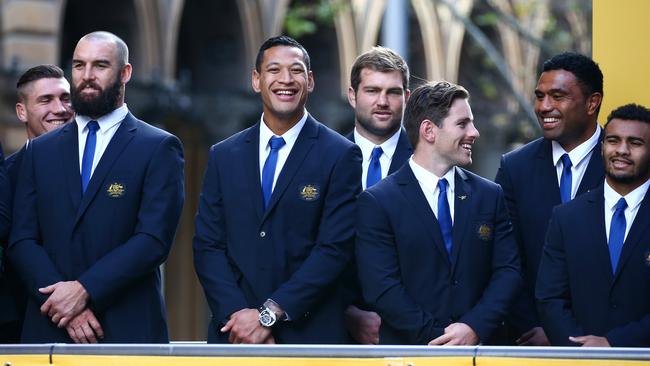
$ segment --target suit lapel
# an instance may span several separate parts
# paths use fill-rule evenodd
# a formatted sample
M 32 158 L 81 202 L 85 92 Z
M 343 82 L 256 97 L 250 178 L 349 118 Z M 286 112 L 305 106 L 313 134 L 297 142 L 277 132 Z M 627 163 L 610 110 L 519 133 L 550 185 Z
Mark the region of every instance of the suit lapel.
M 543 139 L 537 155 L 537 164 L 536 175 L 537 179 L 540 179 L 539 185 L 544 191 L 540 193 L 540 197 L 549 197 L 550 199 L 544 201 L 550 211 L 554 206 L 561 204 L 561 199 L 556 168 L 553 162 L 551 140 Z
M 72 121 L 61 129 L 61 137 L 58 141 L 62 165 L 63 166 L 62 171 L 65 175 L 67 190 L 74 207 L 79 207 L 81 199 L 81 178 L 79 160 L 79 156 L 78 127 L 76 121 Z
M 137 129 L 135 117 L 128 113 L 110 141 L 99 161 L 92 175 L 87 188 L 81 199 L 81 204 L 78 210 L 75 221 L 75 225 L 83 214 L 90 203 L 99 190 L 104 179 L 112 167 L 115 161 L 124 149 L 130 142 L 134 136 Z
M 647 192 L 640 206 L 623 246 L 616 272 L 614 278 L 615 282 L 618 278 L 623 268 L 634 252 L 635 254 L 635 248 L 642 242 L 646 242 L 648 237 L 647 230 L 650 219 L 650 201 Z
M 452 232 L 452 242 L 453 242 L 451 254 L 452 264 L 452 272 L 454 271 L 464 238 L 468 231 L 473 230 L 468 227 L 471 218 L 476 211 L 474 207 L 477 201 L 473 197 L 471 187 L 468 182 L 468 177 L 462 169 L 456 167 L 455 182 L 454 207 L 454 222 Z
M 242 157 L 244 173 L 244 182 L 251 182 L 254 188 L 251 190 L 250 201 L 259 219 L 263 218 L 263 197 L 261 185 L 259 153 L 260 122 L 250 128 L 245 138 L 245 143 L 240 152 Z
M 428 233 L 433 244 L 439 252 L 441 258 L 445 258 L 445 262 L 450 266 L 449 257 L 445 247 L 438 221 L 433 212 L 416 178 L 408 164 L 404 164 L 402 168 L 395 173 L 395 177 L 404 195 L 413 208 L 416 216 L 422 220 L 423 226 Z
M 318 126 L 315 120 L 309 115 L 297 138 L 279 175 L 271 196 L 269 204 L 265 213 L 262 219 L 264 221 L 282 196 L 315 142 L 318 136 Z
M 593 233 L 591 237 L 574 244 L 582 247 L 580 251 L 588 255 L 592 254 L 597 267 L 597 271 L 601 271 L 602 277 L 596 278 L 606 278 L 611 284 L 612 272 L 604 218 L 604 190 L 602 185 L 599 185 L 588 198 L 586 208 L 582 214 L 584 215 L 584 222 L 594 226 L 588 232 Z
M 601 150 L 601 143 L 603 135 L 603 131 L 601 129 L 599 141 L 593 150 L 587 167 L 578 189 L 576 195 L 582 194 L 597 186 L 604 181 L 604 171 Z
M 409 142 L 404 128 L 401 128 L 399 138 L 394 155 L 393 155 L 389 169 L 388 174 L 389 175 L 400 169 L 412 154 L 412 148 Z

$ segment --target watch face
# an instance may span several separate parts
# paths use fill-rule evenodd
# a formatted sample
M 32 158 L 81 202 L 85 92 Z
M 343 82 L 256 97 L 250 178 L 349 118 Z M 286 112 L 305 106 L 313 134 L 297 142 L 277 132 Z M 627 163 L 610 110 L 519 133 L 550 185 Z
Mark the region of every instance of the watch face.
M 273 325 L 276 321 L 276 317 L 274 313 L 267 308 L 267 309 L 262 310 L 259 315 L 259 320 L 262 326 L 269 327 Z

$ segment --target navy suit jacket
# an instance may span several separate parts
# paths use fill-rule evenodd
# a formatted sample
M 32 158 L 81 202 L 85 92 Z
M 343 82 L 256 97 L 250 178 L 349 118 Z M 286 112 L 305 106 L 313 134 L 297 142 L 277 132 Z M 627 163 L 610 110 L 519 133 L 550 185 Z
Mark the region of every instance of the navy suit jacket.
M 363 302 L 361 291 L 358 278 L 356 262 L 353 251 L 353 257 L 345 271 L 342 280 L 344 282 L 347 302 L 353 304 L 358 307 L 364 308 L 368 308 L 369 306 Z M 405 130 L 401 127 L 399 137 L 395 152 L 393 155 L 387 176 L 394 173 L 406 163 L 412 154 L 413 150 L 409 141 Z M 355 143 L 354 136 L 354 131 L 345 136 L 351 141 Z
M 78 280 L 90 295 L 89 305 L 97 317 L 105 333 L 104 342 L 119 343 L 137 343 L 168 342 L 165 309 L 161 292 L 161 278 L 159 268 L 168 255 L 179 219 L 184 197 L 183 157 L 181 143 L 175 136 L 145 123 L 128 114 L 109 143 L 94 172 L 85 193 L 81 191 L 77 124 L 73 122 L 59 129 L 32 140 L 25 154 L 17 186 L 9 254 L 26 285 L 29 297 L 23 331 L 22 340 L 29 343 L 72 342 L 65 330 L 57 328 L 47 317 L 40 314 L 39 308 L 46 299 L 37 289 L 61 281 Z
M 26 295 L 23 284 L 11 262 L 3 256 L 2 261 L 3 271 L 0 275 L 0 324 L 3 324 L 22 321 L 26 304 Z M 26 147 L 24 145 L 21 149 L 7 157 L 4 161 L 8 175 L 8 182 L 10 183 L 11 195 L 13 197 L 19 170 Z M 1 328 L 5 334 L 0 335 L 0 339 L 11 340 L 12 343 L 19 343 L 20 339 L 19 329 L 10 329 Z M 4 249 L 6 250 L 7 237 L 2 240 Z M 14 333 L 16 330 L 19 334 L 6 334 L 8 332 Z
M 549 226 L 539 271 L 536 293 L 542 325 L 553 345 L 575 345 L 568 340 L 569 336 L 593 335 L 606 337 L 612 346 L 631 347 L 650 347 L 650 224 L 650 200 L 648 193 L 644 198 L 623 246 L 616 273 L 612 274 L 604 217 L 604 190 L 602 186 L 554 210 Z
M 555 165 L 553 164 L 551 140 L 540 138 L 502 156 L 495 182 L 502 186 L 519 248 L 522 262 L 522 270 L 524 277 L 524 285 L 509 315 L 508 323 L 512 328 L 514 339 L 532 328 L 540 325 L 534 299 L 534 290 L 546 231 L 553 207 L 561 203 L 560 193 Z M 592 153 L 587 168 L 578 188 L 576 196 L 586 192 L 604 181 L 604 171 L 600 143 L 598 143 Z
M 361 187 L 361 154 L 358 147 L 309 116 L 298 137 L 277 179 L 268 207 L 264 211 L 259 168 L 259 123 L 211 147 L 196 222 L 196 231 L 193 243 L 196 269 L 213 315 L 208 329 L 208 342 L 228 343 L 228 335 L 219 331 L 226 319 L 233 313 L 244 308 L 258 308 L 268 297 L 277 302 L 290 317 L 290 321 L 277 323 L 273 328 L 273 336 L 278 343 L 345 343 L 349 341 L 344 328 L 343 305 L 338 278 L 349 259 L 354 237 L 354 204 Z
M 356 255 L 364 298 L 381 315 L 380 344 L 426 344 L 444 333 L 444 328 L 454 322 L 467 323 L 477 334 L 483 343 L 490 343 L 490 337 L 502 321 L 521 282 L 519 259 L 511 225 L 505 207 L 502 190 L 499 186 L 472 173 L 458 168 L 455 179 L 453 242 L 451 257 L 447 254 L 438 223 L 410 166 L 406 163 L 400 170 L 363 192 L 358 199 Z

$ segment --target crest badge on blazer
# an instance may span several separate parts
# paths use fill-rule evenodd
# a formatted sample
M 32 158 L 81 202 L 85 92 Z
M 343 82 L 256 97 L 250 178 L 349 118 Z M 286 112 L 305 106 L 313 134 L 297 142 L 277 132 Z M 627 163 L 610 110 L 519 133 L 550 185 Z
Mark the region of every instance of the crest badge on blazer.
M 114 198 L 119 198 L 125 195 L 125 186 L 123 183 L 113 182 L 115 183 L 110 183 L 107 187 L 106 192 L 109 197 Z
M 644 254 L 644 262 L 646 266 L 650 267 L 650 251 L 646 251 Z
M 486 223 L 479 224 L 476 231 L 478 238 L 484 241 L 488 241 L 492 240 L 493 233 L 492 226 Z
M 302 200 L 307 201 L 313 201 L 317 200 L 320 196 L 320 189 L 318 185 L 312 184 L 308 184 L 301 186 L 299 189 L 299 195 Z

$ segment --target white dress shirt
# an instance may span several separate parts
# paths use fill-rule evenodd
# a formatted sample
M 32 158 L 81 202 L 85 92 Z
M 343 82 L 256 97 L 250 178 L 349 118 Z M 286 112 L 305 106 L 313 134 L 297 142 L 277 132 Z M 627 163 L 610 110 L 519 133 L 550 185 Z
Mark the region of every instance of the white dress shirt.
M 622 196 L 612 189 L 605 180 L 604 187 L 604 201 L 606 237 L 609 243 L 610 227 L 613 215 L 616 209 L 615 207 L 620 198 L 624 197 L 627 203 L 627 207 L 624 212 L 626 221 L 626 227 L 624 241 L 625 241 L 639 209 L 640 205 L 644 198 L 650 186 L 650 179 L 635 189 L 624 196 Z
M 417 164 L 412 157 L 409 160 L 409 164 L 415 176 L 418 181 L 431 209 L 436 217 L 438 219 L 438 198 L 440 191 L 438 188 L 438 182 L 441 178 L 445 178 L 448 182 L 447 189 L 447 200 L 449 205 L 452 225 L 454 221 L 454 203 L 455 181 L 455 167 L 452 167 L 443 177 L 439 177 Z
M 595 133 L 586 141 L 576 147 L 570 152 L 567 153 L 556 140 L 552 140 L 552 154 L 553 162 L 556 168 L 558 187 L 560 184 L 563 167 L 561 159 L 562 155 L 566 153 L 568 154 L 572 164 L 571 170 L 572 174 L 572 186 L 571 199 L 575 198 L 577 192 L 581 181 L 585 173 L 594 149 L 599 142 L 600 128 L 596 128 Z
M 381 177 L 382 179 L 386 177 L 390 168 L 390 165 L 398 143 L 401 129 L 394 133 L 390 138 L 380 145 L 376 145 L 372 142 L 360 134 L 355 127 L 354 132 L 354 140 L 361 150 L 363 158 L 362 163 L 362 188 L 366 190 L 366 184 L 367 174 L 371 159 L 373 149 L 377 146 L 381 147 L 383 152 L 379 159 L 381 170 Z
M 96 132 L 96 143 L 91 173 L 91 177 L 101 158 L 112 138 L 124 119 L 128 113 L 128 107 L 124 103 L 122 106 L 103 116 L 96 120 L 100 128 Z M 88 122 L 92 120 L 89 116 L 78 115 L 74 118 L 78 128 L 79 154 L 79 165 L 81 174 L 81 169 L 85 145 L 88 134 L 88 130 L 87 126 Z
M 308 113 L 305 109 L 301 119 L 290 129 L 280 136 L 284 139 L 285 143 L 278 151 L 278 156 L 272 188 L 273 191 L 279 175 L 306 121 Z M 259 156 L 260 181 L 261 183 L 263 168 L 266 160 L 271 151 L 269 143 L 271 137 L 276 136 L 268 127 L 264 121 L 264 117 L 263 113 L 260 121 Z

